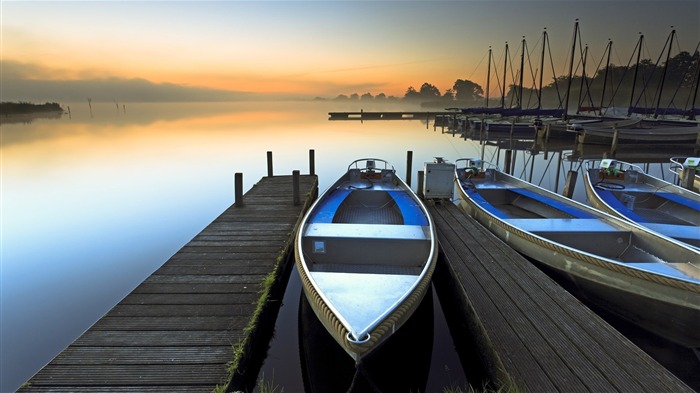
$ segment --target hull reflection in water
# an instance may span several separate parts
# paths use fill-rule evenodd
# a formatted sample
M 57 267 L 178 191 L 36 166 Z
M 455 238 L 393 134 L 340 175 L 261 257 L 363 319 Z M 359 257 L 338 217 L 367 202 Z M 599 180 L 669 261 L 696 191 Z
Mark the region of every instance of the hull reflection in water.
M 316 316 L 304 293 L 300 297 L 298 321 L 299 327 L 299 351 L 305 392 L 310 393 L 345 392 L 425 392 L 430 370 L 433 345 L 433 309 L 432 288 L 429 288 L 422 302 L 413 315 L 386 343 L 364 359 L 360 369 L 356 368 L 355 363 L 335 341 Z

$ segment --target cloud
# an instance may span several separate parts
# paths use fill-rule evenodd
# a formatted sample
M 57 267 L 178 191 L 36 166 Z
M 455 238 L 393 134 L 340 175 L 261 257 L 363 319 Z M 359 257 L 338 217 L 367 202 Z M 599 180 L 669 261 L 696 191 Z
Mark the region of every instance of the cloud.
M 46 78 L 46 69 L 38 65 L 11 61 L 0 61 L 0 80 L 2 87 L 0 100 L 5 101 L 49 102 L 82 101 L 90 97 L 94 102 L 103 101 L 134 102 L 181 102 L 204 101 L 236 101 L 262 99 L 263 95 L 256 93 L 186 86 L 169 83 L 155 83 L 139 78 L 126 79 L 113 77 L 105 78 L 72 79 L 56 80 Z

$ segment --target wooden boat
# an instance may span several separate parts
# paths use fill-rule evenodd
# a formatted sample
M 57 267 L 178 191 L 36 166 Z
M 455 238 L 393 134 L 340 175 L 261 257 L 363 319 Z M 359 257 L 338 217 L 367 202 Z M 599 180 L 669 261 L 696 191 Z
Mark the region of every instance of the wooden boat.
M 437 257 L 437 245 L 435 229 L 431 218 L 422 202 L 386 161 L 377 159 L 359 159 L 350 164 L 346 173 L 317 200 L 303 219 L 297 235 L 295 246 L 296 266 L 300 275 L 304 292 L 318 318 L 341 347 L 358 363 L 383 343 L 408 320 L 429 289 Z M 377 169 L 377 162 L 384 167 Z
M 676 184 L 682 184 L 682 179 L 684 179 L 687 171 L 691 171 L 694 172 L 691 189 L 696 192 L 700 192 L 700 158 L 696 157 L 670 157 L 670 170 L 676 177 Z
M 618 160 L 603 159 L 601 160 L 587 160 L 584 180 L 588 202 L 594 207 L 621 218 L 629 220 L 656 232 L 688 244 L 700 249 L 700 195 L 645 173 L 639 166 Z
M 582 298 L 630 321 L 645 329 L 691 348 L 700 348 L 700 252 L 696 249 L 618 218 L 501 172 L 496 166 L 488 167 L 478 160 L 461 159 L 456 161 L 455 178 L 461 208 L 509 245 L 559 277 Z

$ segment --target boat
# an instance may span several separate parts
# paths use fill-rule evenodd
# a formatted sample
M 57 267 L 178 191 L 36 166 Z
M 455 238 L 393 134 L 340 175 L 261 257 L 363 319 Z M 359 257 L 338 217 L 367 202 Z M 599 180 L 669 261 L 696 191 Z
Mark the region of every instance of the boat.
M 651 230 L 698 248 L 700 248 L 700 194 L 691 191 L 645 173 L 643 169 L 636 165 L 622 161 L 610 159 L 585 161 L 584 182 L 589 205 L 621 218 L 634 222 Z
M 645 125 L 640 123 L 637 127 L 596 127 L 594 122 L 592 125 L 584 124 L 579 127 L 577 139 L 579 143 L 594 144 L 609 144 L 615 139 L 620 143 L 637 143 L 642 144 L 646 143 L 665 144 L 696 144 L 700 143 L 700 126 L 696 123 L 683 126 L 655 126 Z
M 409 319 L 429 289 L 437 258 L 437 242 L 434 224 L 425 206 L 412 190 L 396 173 L 395 169 L 385 160 L 370 158 L 352 161 L 345 173 L 313 204 L 302 220 L 295 241 L 295 258 L 304 293 L 316 315 L 337 343 L 359 364 L 386 341 Z
M 694 172 L 693 180 L 688 179 L 688 182 L 692 182 L 689 188 L 696 192 L 700 192 L 700 158 L 696 157 L 670 157 L 670 170 L 676 177 L 676 183 L 681 185 L 688 171 Z
M 497 166 L 480 160 L 467 158 L 455 161 L 455 182 L 461 208 L 511 247 L 532 260 L 586 302 L 611 312 L 646 330 L 690 348 L 700 348 L 700 251 L 637 225 L 557 194 L 502 172 Z

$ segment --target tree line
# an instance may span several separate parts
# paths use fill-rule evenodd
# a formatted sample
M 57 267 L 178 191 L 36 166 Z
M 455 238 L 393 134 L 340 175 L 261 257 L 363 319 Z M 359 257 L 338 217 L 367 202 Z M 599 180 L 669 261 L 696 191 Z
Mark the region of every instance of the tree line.
M 514 83 L 509 84 L 504 95 L 502 86 L 498 87 L 499 95 L 489 97 L 488 107 L 555 108 L 563 108 L 567 90 L 569 91 L 569 103 L 577 103 L 579 107 L 637 106 L 642 107 L 654 106 L 657 101 L 664 107 L 689 108 L 694 104 L 696 108 L 700 103 L 697 102 L 700 55 L 698 51 L 693 54 L 684 51 L 670 58 L 667 63 L 656 64 L 649 59 L 640 60 L 639 64 L 620 66 L 612 64 L 608 67 L 602 66 L 590 75 L 574 75 L 569 83 L 569 76 L 560 76 L 541 88 L 522 88 Z M 383 93 L 374 95 L 370 93 L 345 95 L 340 93 L 334 100 L 339 101 L 361 101 L 366 102 L 407 101 L 420 103 L 426 106 L 457 106 L 470 107 L 487 105 L 484 88 L 480 85 L 468 79 L 457 79 L 452 86 L 443 93 L 433 84 L 426 82 L 417 89 L 412 86 L 408 87 L 403 97 L 388 96 Z

